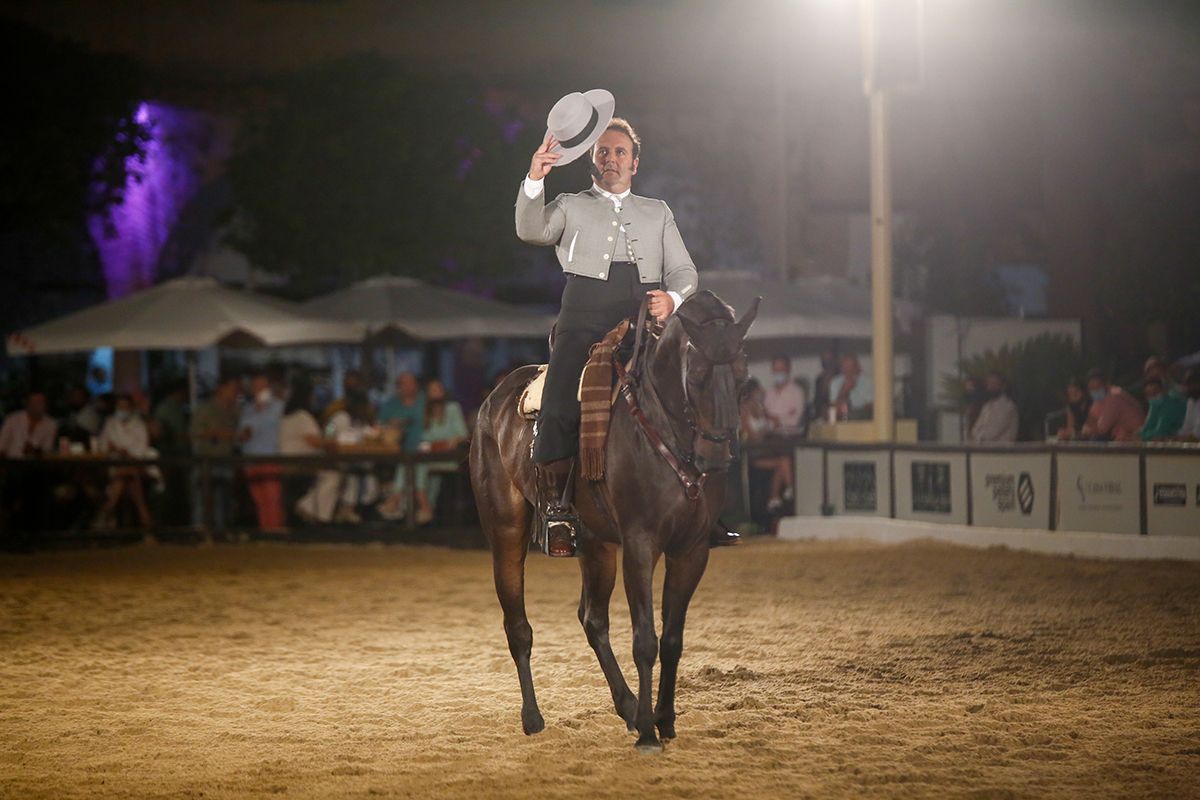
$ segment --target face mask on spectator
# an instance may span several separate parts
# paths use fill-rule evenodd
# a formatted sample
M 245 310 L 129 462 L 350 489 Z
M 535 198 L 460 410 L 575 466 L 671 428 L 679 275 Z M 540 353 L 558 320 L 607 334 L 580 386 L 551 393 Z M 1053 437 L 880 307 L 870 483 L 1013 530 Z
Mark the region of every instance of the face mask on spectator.
M 775 371 L 773 374 L 773 379 L 776 386 L 783 386 L 789 380 L 789 374 L 786 372 Z
M 268 388 L 264 388 L 257 393 L 255 397 L 256 402 L 261 405 L 264 405 L 270 402 L 272 398 L 272 391 Z
M 1091 390 L 1090 395 L 1093 401 L 1099 401 L 1103 400 L 1106 395 L 1106 391 L 1102 389 Z

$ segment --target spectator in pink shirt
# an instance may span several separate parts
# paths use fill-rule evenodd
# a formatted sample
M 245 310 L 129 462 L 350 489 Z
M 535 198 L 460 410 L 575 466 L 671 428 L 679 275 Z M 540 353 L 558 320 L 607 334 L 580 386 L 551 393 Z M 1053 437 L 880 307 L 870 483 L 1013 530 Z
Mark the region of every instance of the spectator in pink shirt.
M 792 378 L 790 360 L 783 356 L 776 356 L 772 362 L 772 382 L 770 387 L 766 389 L 763 405 L 774 430 L 780 433 L 798 432 L 801 428 L 805 415 L 807 400 L 805 392 Z
M 1140 405 L 1134 398 L 1119 387 L 1110 386 L 1101 370 L 1093 369 L 1088 374 L 1088 389 L 1092 399 L 1092 403 L 1082 430 L 1082 438 L 1097 441 L 1125 442 L 1138 440 L 1138 432 L 1145 421 L 1145 415 Z

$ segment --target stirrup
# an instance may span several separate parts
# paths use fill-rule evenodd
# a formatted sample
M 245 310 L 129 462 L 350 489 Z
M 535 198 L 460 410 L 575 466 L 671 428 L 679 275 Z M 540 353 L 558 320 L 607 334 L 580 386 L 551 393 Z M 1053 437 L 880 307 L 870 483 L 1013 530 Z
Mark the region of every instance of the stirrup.
M 570 507 L 555 506 L 539 514 L 540 520 L 538 538 L 543 553 L 548 556 L 557 557 L 573 557 L 577 550 L 578 518 Z

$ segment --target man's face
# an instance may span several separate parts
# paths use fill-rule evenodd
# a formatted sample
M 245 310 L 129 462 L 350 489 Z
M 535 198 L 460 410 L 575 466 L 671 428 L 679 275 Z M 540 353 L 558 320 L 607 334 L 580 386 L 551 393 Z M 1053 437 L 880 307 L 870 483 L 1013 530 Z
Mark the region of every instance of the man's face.
M 46 405 L 46 399 L 44 395 L 39 393 L 33 393 L 27 398 L 26 405 L 26 410 L 29 416 L 34 419 L 39 419 L 45 415 Z
M 1093 393 L 1107 389 L 1104 381 L 1098 378 L 1090 378 L 1087 383 L 1089 393 Z
M 848 376 L 857 376 L 859 369 L 858 360 L 851 356 L 846 356 L 841 359 L 841 374 Z
M 1068 384 L 1066 391 L 1066 396 L 1069 403 L 1074 404 L 1080 403 L 1084 398 L 1084 394 L 1081 388 L 1074 384 Z
M 985 389 L 989 394 L 994 396 L 1000 394 L 1004 388 L 1002 380 L 998 376 L 990 375 L 985 378 Z
M 415 376 L 410 373 L 404 373 L 397 377 L 396 389 L 399 396 L 408 399 L 416 396 L 419 390 L 419 385 Z
M 596 170 L 601 175 L 594 180 L 599 186 L 607 191 L 618 194 L 630 188 L 632 178 L 637 172 L 638 160 L 633 157 L 633 143 L 630 137 L 622 131 L 613 129 L 605 132 L 593 147 L 592 156 Z
M 250 390 L 252 395 L 256 398 L 261 391 L 265 389 L 270 389 L 270 383 L 266 376 L 256 376 L 251 379 Z
M 1167 376 L 1165 365 L 1156 357 L 1152 357 L 1145 362 L 1143 369 L 1143 379 L 1154 378 L 1165 381 Z
M 240 390 L 239 382 L 230 380 L 219 386 L 215 394 L 217 399 L 222 405 L 231 406 L 236 403 Z

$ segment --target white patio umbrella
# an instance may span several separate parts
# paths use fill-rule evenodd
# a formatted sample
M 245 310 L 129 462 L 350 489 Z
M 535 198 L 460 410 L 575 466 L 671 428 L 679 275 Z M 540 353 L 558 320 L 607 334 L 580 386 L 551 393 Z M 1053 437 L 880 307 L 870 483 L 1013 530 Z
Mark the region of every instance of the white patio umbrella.
M 748 335 L 748 339 L 762 339 L 803 337 L 826 338 L 869 338 L 871 334 L 871 301 L 869 289 L 832 276 L 805 278 L 789 283 L 767 280 L 749 271 L 704 270 L 699 275 L 700 289 L 708 289 L 734 308 L 740 317 L 756 296 L 763 296 L 759 313 Z M 894 305 L 897 327 L 903 332 L 909 331 L 920 314 L 919 307 L 908 301 L 896 300 Z
M 223 286 L 211 277 L 181 277 L 134 294 L 88 308 L 8 336 L 7 349 L 11 355 L 31 355 L 79 352 L 107 346 L 117 350 L 198 350 L 218 346 L 276 346 L 322 343 L 360 342 L 366 332 L 363 324 L 322 318 L 294 303 Z M 188 362 L 189 396 L 194 407 L 197 397 L 196 365 L 193 355 Z
M 324 317 L 365 323 L 371 334 L 395 331 L 414 339 L 432 341 L 479 337 L 516 338 L 545 338 L 555 317 L 530 312 L 510 304 L 458 291 L 437 287 L 409 277 L 381 275 L 354 284 L 344 289 L 308 301 L 303 307 Z
M 94 306 L 10 335 L 7 343 L 10 354 L 35 355 L 83 351 L 101 347 L 131 350 L 194 350 L 224 345 L 243 346 L 275 346 L 314 343 L 344 343 L 361 341 L 366 329 L 361 323 L 323 318 L 297 304 L 223 286 L 211 277 L 181 277 L 129 296 Z

